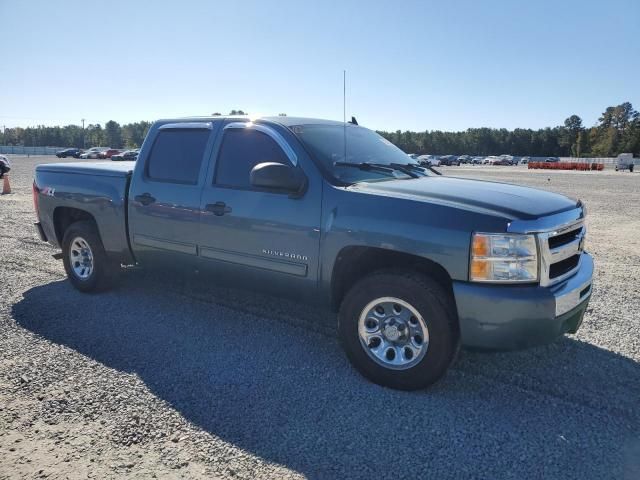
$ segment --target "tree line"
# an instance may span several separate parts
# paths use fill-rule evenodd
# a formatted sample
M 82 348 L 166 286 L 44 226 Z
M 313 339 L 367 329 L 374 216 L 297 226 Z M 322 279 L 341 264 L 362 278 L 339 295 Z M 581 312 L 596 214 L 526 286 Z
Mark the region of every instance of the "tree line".
M 448 132 L 437 130 L 418 132 L 398 130 L 394 132 L 378 131 L 385 137 L 407 153 L 436 154 L 500 155 L 505 153 L 523 156 L 572 156 L 577 157 L 598 156 L 615 156 L 620 153 L 629 152 L 640 156 L 640 115 L 628 101 L 617 106 L 606 108 L 594 127 L 585 127 L 579 115 L 572 115 L 565 120 L 563 125 L 534 130 L 518 128 L 513 130 L 489 128 L 473 128 L 457 132 Z M 133 148 L 141 145 L 151 125 L 147 120 L 122 125 L 110 119 L 103 127 L 99 124 L 90 124 L 85 128 L 79 125 L 22 127 L 6 128 L 0 135 L 0 145 L 79 147 L 106 146 L 116 148 Z M 246 114 L 241 110 L 232 110 L 229 114 Z
M 513 130 L 489 128 L 473 128 L 457 132 L 447 132 L 436 130 L 420 132 L 404 131 L 387 132 L 379 130 L 379 133 L 407 153 L 430 154 L 450 154 L 491 155 L 511 154 L 521 156 L 611 157 L 626 152 L 640 155 L 640 115 L 628 101 L 617 106 L 606 108 L 594 127 L 585 127 L 579 115 L 572 115 L 565 120 L 562 126 L 534 130 L 518 128 Z
M 80 125 L 23 127 L 7 128 L 0 135 L 0 144 L 4 145 L 37 146 L 46 146 L 88 148 L 95 146 L 107 146 L 115 148 L 135 148 L 141 146 L 144 139 L 152 123 L 147 121 L 138 122 L 121 125 L 111 119 L 103 127 L 99 124 L 90 124 L 84 128 Z

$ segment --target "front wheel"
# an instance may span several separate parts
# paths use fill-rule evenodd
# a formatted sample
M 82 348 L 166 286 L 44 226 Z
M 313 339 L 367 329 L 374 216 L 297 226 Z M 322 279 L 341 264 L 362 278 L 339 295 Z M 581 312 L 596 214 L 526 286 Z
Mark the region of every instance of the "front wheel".
M 459 335 L 451 297 L 441 286 L 430 278 L 413 272 L 381 272 L 369 275 L 360 281 L 347 293 L 339 311 L 339 334 L 347 356 L 358 371 L 375 383 L 396 389 L 409 390 L 424 388 L 434 383 L 444 375 L 458 351 Z
M 112 286 L 119 271 L 119 266 L 108 257 L 106 253 L 95 224 L 90 221 L 79 221 L 69 226 L 65 232 L 62 243 L 64 268 L 70 281 L 75 288 L 82 292 L 95 292 L 105 290 Z

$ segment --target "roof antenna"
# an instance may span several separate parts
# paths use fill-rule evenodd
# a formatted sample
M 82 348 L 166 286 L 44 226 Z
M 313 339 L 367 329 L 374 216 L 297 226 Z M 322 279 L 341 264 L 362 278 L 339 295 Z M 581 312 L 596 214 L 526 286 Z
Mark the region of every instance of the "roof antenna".
M 347 136 L 346 105 L 346 70 L 343 70 L 343 121 L 344 143 L 344 157 L 343 161 L 347 162 Z

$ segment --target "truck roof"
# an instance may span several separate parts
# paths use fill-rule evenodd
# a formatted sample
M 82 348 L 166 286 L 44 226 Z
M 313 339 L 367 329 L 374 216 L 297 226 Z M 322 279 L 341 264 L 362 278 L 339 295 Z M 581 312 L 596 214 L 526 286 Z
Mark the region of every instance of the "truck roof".
M 298 125 L 309 125 L 313 124 L 332 125 L 343 125 L 343 122 L 330 120 L 301 117 L 277 116 L 252 117 L 244 116 L 230 116 L 212 116 L 172 118 L 159 119 L 157 123 L 178 123 L 201 122 L 208 122 L 216 120 L 222 120 L 233 119 L 242 120 L 263 121 L 277 123 L 287 127 Z

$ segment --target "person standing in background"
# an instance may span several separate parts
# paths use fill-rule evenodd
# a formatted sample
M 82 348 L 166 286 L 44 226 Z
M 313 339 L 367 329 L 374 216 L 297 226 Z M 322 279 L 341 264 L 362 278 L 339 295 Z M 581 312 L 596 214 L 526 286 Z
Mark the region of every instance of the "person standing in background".
M 0 177 L 3 181 L 2 190 L 2 194 L 10 194 L 11 192 L 8 173 L 11 169 L 11 164 L 9 160 L 6 156 L 0 155 Z

